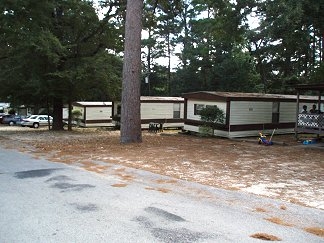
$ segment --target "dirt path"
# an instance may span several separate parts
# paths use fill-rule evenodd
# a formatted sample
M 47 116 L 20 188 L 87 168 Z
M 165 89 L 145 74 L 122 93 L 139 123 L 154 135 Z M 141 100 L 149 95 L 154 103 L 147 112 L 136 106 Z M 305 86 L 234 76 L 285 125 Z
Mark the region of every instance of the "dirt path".
M 11 128 L 0 126 L 0 141 L 2 146 L 32 153 L 36 156 L 43 157 L 49 160 L 59 162 L 77 165 L 85 169 L 99 173 L 103 173 L 110 168 L 112 164 L 120 164 L 126 166 L 145 170 L 179 179 L 197 182 L 203 184 L 231 190 L 240 190 L 307 206 L 324 209 L 324 149 L 312 149 L 307 145 L 302 145 L 294 140 L 293 135 L 279 136 L 274 136 L 274 141 L 280 143 L 272 146 L 258 145 L 256 137 L 251 143 L 251 138 L 245 141 L 216 138 L 205 138 L 189 135 L 182 135 L 175 131 L 166 131 L 157 135 L 143 131 L 143 143 L 139 144 L 121 145 L 119 141 L 119 131 L 107 131 L 100 129 L 76 129 L 72 132 L 51 132 L 44 129 Z M 128 175 L 123 175 L 126 180 Z

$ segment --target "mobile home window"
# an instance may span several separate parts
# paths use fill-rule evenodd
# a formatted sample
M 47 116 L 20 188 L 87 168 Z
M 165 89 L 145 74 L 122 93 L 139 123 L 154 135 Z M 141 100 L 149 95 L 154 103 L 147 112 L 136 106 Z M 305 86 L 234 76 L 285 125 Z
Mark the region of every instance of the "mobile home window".
M 180 103 L 174 103 L 173 106 L 173 118 L 180 118 Z
M 280 102 L 273 102 L 272 107 L 272 123 L 279 123 L 279 114 Z
M 199 115 L 201 110 L 205 107 L 204 106 L 203 104 L 194 104 L 194 115 Z

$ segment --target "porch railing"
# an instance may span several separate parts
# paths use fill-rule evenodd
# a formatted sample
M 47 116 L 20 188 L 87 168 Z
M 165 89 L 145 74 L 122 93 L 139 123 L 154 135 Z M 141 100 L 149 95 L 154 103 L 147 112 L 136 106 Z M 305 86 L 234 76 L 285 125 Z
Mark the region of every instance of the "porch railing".
M 297 129 L 300 131 L 304 131 L 302 130 L 309 132 L 320 133 L 324 133 L 324 114 L 309 114 L 301 113 L 299 115 L 298 113 Z

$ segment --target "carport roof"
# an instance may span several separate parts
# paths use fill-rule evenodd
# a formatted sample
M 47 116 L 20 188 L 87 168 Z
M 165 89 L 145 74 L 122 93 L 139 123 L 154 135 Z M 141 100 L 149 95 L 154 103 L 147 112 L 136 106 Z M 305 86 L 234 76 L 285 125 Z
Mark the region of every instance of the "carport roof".
M 294 88 L 297 90 L 310 90 L 317 91 L 315 90 L 320 91 L 324 91 L 324 83 L 319 83 L 321 84 L 308 84 L 298 85 Z

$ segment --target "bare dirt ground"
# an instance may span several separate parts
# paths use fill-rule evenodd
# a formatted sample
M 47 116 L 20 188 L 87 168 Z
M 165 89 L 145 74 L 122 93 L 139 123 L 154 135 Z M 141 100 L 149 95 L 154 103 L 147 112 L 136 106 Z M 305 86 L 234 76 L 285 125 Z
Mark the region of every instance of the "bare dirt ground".
M 105 173 L 115 164 L 144 170 L 178 179 L 196 182 L 214 187 L 230 190 L 240 190 L 255 194 L 316 208 L 324 209 L 324 144 L 321 150 L 308 145 L 303 145 L 295 140 L 294 135 L 275 135 L 273 139 L 275 144 L 271 146 L 259 145 L 256 138 L 234 140 L 219 138 L 210 138 L 191 135 L 179 134 L 179 131 L 167 131 L 155 134 L 143 131 L 143 143 L 123 145 L 119 142 L 119 131 L 112 131 L 101 129 L 86 129 L 76 128 L 71 132 L 56 132 L 48 131 L 44 128 L 36 129 L 0 126 L 0 143 L 2 147 L 19 150 L 23 152 L 30 152 L 36 157 L 41 157 L 52 161 L 72 164 L 97 173 Z M 125 181 L 131 180 L 132 176 L 120 171 L 120 175 Z

